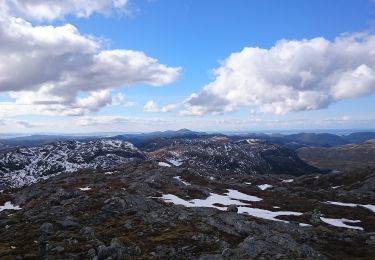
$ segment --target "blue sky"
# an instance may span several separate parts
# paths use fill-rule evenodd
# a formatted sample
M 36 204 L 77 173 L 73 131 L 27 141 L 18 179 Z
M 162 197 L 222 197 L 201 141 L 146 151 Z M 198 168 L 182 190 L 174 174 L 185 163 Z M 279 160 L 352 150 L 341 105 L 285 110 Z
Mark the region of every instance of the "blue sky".
M 355 43 L 368 41 L 371 47 L 375 20 L 375 3 L 369 0 L 291 1 L 264 0 L 260 1 L 232 0 L 215 1 L 179 0 L 127 0 L 120 8 L 104 12 L 100 9 L 91 11 L 83 17 L 74 9 L 47 19 L 40 14 L 30 13 L 22 4 L 22 0 L 8 0 L 15 2 L 1 8 L 8 9 L 3 16 L 19 17 L 31 23 L 33 27 L 51 25 L 56 28 L 69 24 L 73 25 L 81 36 L 90 39 L 101 45 L 98 51 L 119 49 L 139 51 L 176 71 L 180 67 L 177 77 L 164 70 L 160 71 L 167 79 L 157 86 L 146 79 L 135 80 L 128 84 L 125 78 L 105 88 L 111 93 L 105 93 L 99 98 L 111 98 L 111 102 L 102 102 L 94 107 L 78 109 L 78 104 L 88 104 L 78 100 L 89 97 L 93 91 L 102 90 L 101 85 L 89 90 L 84 85 L 74 95 L 74 105 L 68 102 L 73 97 L 54 93 L 52 99 L 64 96 L 64 101 L 56 101 L 56 107 L 40 106 L 45 100 L 32 100 L 44 85 L 32 86 L 24 90 L 22 85 L 13 84 L 15 89 L 8 88 L 0 82 L 0 101 L 10 112 L 0 114 L 0 132 L 72 132 L 147 131 L 186 128 L 197 130 L 224 131 L 233 130 L 252 131 L 286 129 L 320 129 L 347 128 L 370 129 L 375 127 L 375 87 L 371 80 L 375 62 L 370 58 L 363 62 L 359 57 L 353 71 L 364 63 L 370 74 L 369 81 L 355 87 L 362 90 L 351 95 L 349 90 L 343 94 L 334 94 L 325 100 L 325 94 L 334 92 L 314 88 L 314 94 L 320 94 L 318 99 L 299 100 L 300 105 L 293 106 L 283 101 L 287 96 L 276 99 L 265 92 L 272 92 L 273 87 L 268 85 L 263 92 L 251 95 L 255 87 L 244 84 L 240 89 L 247 97 L 242 101 L 234 101 L 232 97 L 242 92 L 232 92 L 237 82 L 233 75 L 215 75 L 213 69 L 232 67 L 224 62 L 232 53 L 239 53 L 241 62 L 252 62 L 250 57 L 264 57 L 259 53 L 246 54 L 242 51 L 246 47 L 270 50 L 281 40 L 302 42 L 321 37 L 332 44 L 339 35 L 361 33 L 366 34 L 366 39 L 360 39 Z M 249 84 L 258 84 L 256 72 L 241 70 L 240 75 Z M 291 89 L 287 91 L 293 98 L 305 92 L 291 84 Z M 347 65 L 334 71 L 347 70 L 351 63 L 348 56 L 338 56 L 337 63 L 343 58 Z M 40 0 L 40 4 L 50 8 L 50 1 Z M 17 113 L 11 112 L 21 106 L 29 108 Z M 118 95 L 122 96 L 121 102 L 112 102 Z M 332 82 L 329 72 L 321 74 Z M 145 104 L 151 101 L 155 104 L 146 109 Z M 337 53 L 335 46 L 333 52 L 327 49 L 327 53 Z M 154 68 L 147 68 L 149 73 L 153 73 Z M 212 84 L 207 90 L 203 90 L 207 84 Z M 75 113 L 67 111 L 74 106 Z M 198 98 L 190 98 L 194 92 Z M 38 73 L 44 73 L 42 66 Z M 266 75 L 263 80 L 271 80 Z M 60 84 L 58 80 L 50 84 Z M 363 53 L 369 51 L 363 47 Z M 226 83 L 224 87 L 219 79 Z M 226 104 L 218 106 L 221 101 Z M 47 100 L 51 99 L 49 92 Z M 162 107 L 170 105 L 169 109 Z

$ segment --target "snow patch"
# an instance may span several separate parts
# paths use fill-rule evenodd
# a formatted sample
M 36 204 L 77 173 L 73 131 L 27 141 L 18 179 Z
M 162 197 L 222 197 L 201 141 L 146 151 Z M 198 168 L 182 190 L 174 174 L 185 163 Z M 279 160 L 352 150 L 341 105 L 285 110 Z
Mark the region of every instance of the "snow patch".
M 244 213 L 252 216 L 255 217 L 269 220 L 278 221 L 289 223 L 288 221 L 277 219 L 278 216 L 289 216 L 287 215 L 299 216 L 303 214 L 304 213 L 299 212 L 287 211 L 271 211 L 257 208 L 243 207 L 239 207 L 238 209 L 238 213 Z
M 178 159 L 168 158 L 170 159 L 166 159 L 168 162 L 177 167 L 182 165 L 183 163 L 183 161 Z
M 192 184 L 190 184 L 190 183 L 183 180 L 182 179 L 180 176 L 177 176 L 173 177 L 173 178 L 181 182 L 185 185 L 187 186 Z
M 171 165 L 167 163 L 163 162 L 158 162 L 158 165 L 164 167 L 171 167 Z
M 365 204 L 366 205 L 362 204 L 361 206 L 366 208 L 370 210 L 375 213 L 375 205 Z
M 333 226 L 346 228 L 362 230 L 364 229 L 361 227 L 348 225 L 344 223 L 358 223 L 362 221 L 358 220 L 351 220 L 343 218 L 339 219 L 328 218 L 320 217 L 321 220 L 325 223 Z
M 261 201 L 262 199 L 255 196 L 248 195 L 240 192 L 236 190 L 228 189 L 224 196 L 216 193 L 212 193 L 205 199 L 195 199 L 187 201 L 176 196 L 172 194 L 163 194 L 162 199 L 167 202 L 172 202 L 173 204 L 182 205 L 188 207 L 209 207 L 216 208 L 222 210 L 226 210 L 226 207 L 216 206 L 221 205 L 227 206 L 231 205 L 244 206 L 249 204 L 242 202 L 243 201 L 253 202 L 254 201 Z
M 20 210 L 23 209 L 18 206 L 14 205 L 9 201 L 8 201 L 2 206 L 0 206 L 0 212 L 4 210 Z
M 262 190 L 264 190 L 274 187 L 272 185 L 268 184 L 261 184 L 263 185 L 258 185 L 257 187 Z
M 290 215 L 299 216 L 304 214 L 300 212 L 288 211 L 271 211 L 257 208 L 247 207 L 250 205 L 241 201 L 259 201 L 263 199 L 257 197 L 248 195 L 235 190 L 228 189 L 227 195 L 221 195 L 213 193 L 210 193 L 210 196 L 205 199 L 195 199 L 187 201 L 172 194 L 163 194 L 161 198 L 163 201 L 172 203 L 176 205 L 181 205 L 187 207 L 209 207 L 218 209 L 223 211 L 228 208 L 225 206 L 234 205 L 240 206 L 238 208 L 238 213 L 242 214 L 246 214 L 251 216 L 268 220 L 285 222 L 288 223 L 288 221 L 277 219 L 277 217 L 282 216 Z M 224 206 L 217 206 L 222 205 Z
M 230 189 L 227 190 L 229 191 L 225 194 L 232 199 L 241 200 L 256 202 L 257 201 L 261 201 L 262 199 L 258 197 L 245 194 L 236 190 Z
M 86 186 L 88 187 L 78 188 L 82 191 L 88 191 L 92 189 L 93 188 Z
M 286 179 L 281 181 L 283 182 L 281 183 L 290 183 L 294 181 L 294 179 Z
M 362 207 L 366 208 L 375 213 L 375 205 L 367 204 L 363 204 L 347 203 L 331 201 L 327 201 L 322 203 L 328 204 L 340 206 L 351 207 Z

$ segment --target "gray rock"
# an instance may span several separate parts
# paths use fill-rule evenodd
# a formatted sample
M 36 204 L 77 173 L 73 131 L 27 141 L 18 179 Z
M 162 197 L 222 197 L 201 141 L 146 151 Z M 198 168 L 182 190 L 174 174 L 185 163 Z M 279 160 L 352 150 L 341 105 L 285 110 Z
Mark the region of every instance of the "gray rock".
M 230 248 L 226 248 L 222 251 L 221 255 L 226 258 L 229 258 L 232 254 L 232 250 Z
M 227 208 L 227 211 L 230 212 L 236 212 L 237 214 L 238 210 L 238 207 L 237 206 L 232 204 L 233 205 L 229 205 Z
M 57 246 L 51 250 L 51 251 L 55 252 L 60 253 L 64 252 L 65 248 L 59 245 Z
M 96 256 L 96 252 L 94 248 L 92 248 L 88 250 L 87 255 L 90 259 L 94 259 Z
M 49 223 L 43 223 L 40 227 L 40 231 L 45 234 L 50 235 L 54 233 L 54 229 L 53 224 Z
M 93 228 L 89 227 L 84 227 L 80 230 L 80 234 L 84 237 L 89 240 L 95 240 L 96 238 L 95 234 L 95 230 Z
M 159 257 L 174 257 L 176 254 L 176 249 L 172 247 L 158 246 L 156 248 L 156 255 Z
M 321 223 L 321 219 L 320 218 L 322 215 L 320 211 L 316 210 L 315 210 L 311 213 L 310 222 L 314 225 L 316 225 Z
M 80 227 L 81 225 L 74 220 L 75 219 L 69 216 L 67 216 L 64 220 L 59 222 L 64 228 L 76 227 Z

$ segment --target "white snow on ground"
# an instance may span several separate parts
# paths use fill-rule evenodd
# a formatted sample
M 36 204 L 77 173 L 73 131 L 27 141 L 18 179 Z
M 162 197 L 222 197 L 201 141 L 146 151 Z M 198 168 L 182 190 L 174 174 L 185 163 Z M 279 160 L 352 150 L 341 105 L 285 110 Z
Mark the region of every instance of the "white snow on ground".
M 170 158 L 165 160 L 167 160 L 167 161 L 173 165 L 178 167 L 179 166 L 183 164 L 183 161 L 181 160 Z
M 328 204 L 340 206 L 353 207 L 363 207 L 368 209 L 375 213 L 375 205 L 367 204 L 361 204 L 349 203 L 337 202 L 331 201 L 327 201 L 323 203 Z
M 263 185 L 258 185 L 258 188 L 262 190 L 264 190 L 274 187 L 272 185 L 268 184 L 261 184 Z
M 338 185 L 340 186 L 334 186 L 330 188 L 335 189 L 342 187 L 344 185 Z
M 321 220 L 326 223 L 333 226 L 346 228 L 362 230 L 364 229 L 361 227 L 348 225 L 344 223 L 358 223 L 362 221 L 358 220 L 354 220 L 344 219 L 345 218 L 338 219 L 328 218 L 320 217 Z
M 170 194 L 163 194 L 162 199 L 167 202 L 171 202 L 175 204 L 182 205 L 189 207 L 210 207 L 217 208 L 221 210 L 226 210 L 226 207 L 220 207 L 213 204 L 220 204 L 226 206 L 232 205 L 243 206 L 249 205 L 248 204 L 238 200 L 249 201 L 249 202 L 254 201 L 259 201 L 263 199 L 257 197 L 245 194 L 240 192 L 236 190 L 230 190 L 229 188 L 228 192 L 223 195 L 212 193 L 210 193 L 210 196 L 205 199 L 195 199 L 188 201 L 182 199 L 174 195 Z
M 196 207 L 195 205 L 190 202 L 180 198 L 172 194 L 163 194 L 161 198 L 163 200 L 166 202 L 168 202 L 172 203 L 176 205 L 182 205 L 186 207 Z
M 294 181 L 294 179 L 286 179 L 281 181 L 283 182 L 281 183 L 290 183 Z
M 106 175 L 110 175 L 114 173 L 112 172 L 105 172 L 104 174 Z
M 277 209 L 281 209 L 280 208 L 279 206 L 273 206 L 273 208 Z
M 236 190 L 228 189 L 228 192 L 226 193 L 225 194 L 232 199 L 242 200 L 249 201 L 261 201 L 262 199 L 258 197 L 245 194 L 240 192 Z
M 358 204 L 350 203 L 335 202 L 333 201 L 327 201 L 323 203 L 328 204 L 341 206 L 352 207 L 357 207 Z
M 91 190 L 91 187 L 84 187 L 82 188 L 78 188 L 82 191 L 87 191 Z
M 14 205 L 9 201 L 8 202 L 4 202 L 6 203 L 2 206 L 0 206 L 0 212 L 4 210 L 19 210 L 23 209 L 18 206 Z
M 159 166 L 167 167 L 171 167 L 171 165 L 167 163 L 163 162 L 158 162 Z
M 366 208 L 374 212 L 375 214 L 375 205 L 366 204 L 364 205 L 362 204 L 361 206 Z
M 190 184 L 190 183 L 183 180 L 182 179 L 180 176 L 176 176 L 172 178 L 176 179 L 181 182 L 185 185 L 187 186 L 192 184 Z
M 288 221 L 280 220 L 275 217 L 289 215 L 299 216 L 303 214 L 304 213 L 299 212 L 287 211 L 275 211 L 275 212 L 267 210 L 257 208 L 243 207 L 239 207 L 238 209 L 238 213 L 246 213 L 252 216 L 260 218 L 269 220 L 287 222 L 288 224 Z
M 250 182 L 244 182 L 244 184 L 248 185 L 252 185 L 252 183 Z
M 286 211 L 271 211 L 257 208 L 247 207 L 250 205 L 241 201 L 259 201 L 263 199 L 257 197 L 245 194 L 235 190 L 228 189 L 227 195 L 221 195 L 213 193 L 210 193 L 210 196 L 205 199 L 195 199 L 187 201 L 176 196 L 172 194 L 163 194 L 161 199 L 166 202 L 170 202 L 177 205 L 182 205 L 186 207 L 209 207 L 216 208 L 220 210 L 226 210 L 229 205 L 238 205 L 238 213 L 251 215 L 251 216 L 264 219 L 276 221 L 289 222 L 283 220 L 277 219 L 278 216 L 282 216 L 289 215 L 299 216 L 304 214 L 300 212 Z M 224 206 L 218 206 L 218 204 L 222 205 Z
M 304 223 L 300 223 L 298 224 L 302 227 L 311 227 L 312 225 Z

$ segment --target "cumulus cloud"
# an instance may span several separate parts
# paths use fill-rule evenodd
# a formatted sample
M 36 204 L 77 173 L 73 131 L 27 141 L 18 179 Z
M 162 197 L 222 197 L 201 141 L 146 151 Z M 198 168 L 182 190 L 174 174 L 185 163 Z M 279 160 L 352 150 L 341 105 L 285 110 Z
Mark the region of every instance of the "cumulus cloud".
M 118 95 L 113 96 L 111 105 L 112 104 L 114 106 L 118 106 L 131 107 L 136 106 L 136 103 L 133 101 L 129 101 L 125 95 L 121 93 L 116 94 Z
M 43 20 L 48 20 L 61 19 L 68 15 L 73 15 L 77 17 L 82 17 L 86 18 L 95 13 L 99 13 L 107 15 L 115 11 L 120 12 L 127 12 L 128 0 L 64 0 L 60 1 L 52 0 L 5 0 L 18 13 L 32 19 Z
M 215 114 L 233 111 L 241 107 L 250 107 L 262 112 L 270 112 L 276 114 L 283 114 L 294 111 L 312 110 L 325 108 L 336 101 L 372 94 L 375 90 L 375 36 L 367 33 L 341 35 L 332 41 L 322 38 L 315 38 L 308 40 L 282 40 L 278 42 L 270 49 L 247 47 L 239 52 L 231 54 L 228 58 L 221 62 L 221 66 L 214 71 L 215 80 L 204 87 L 200 93 L 191 95 L 185 102 L 185 110 L 180 111 L 180 115 L 203 115 L 209 113 Z
M 79 114 L 96 111 L 111 101 L 109 90 L 126 85 L 147 84 L 154 86 L 160 86 L 176 81 L 180 74 L 180 67 L 169 67 L 160 63 L 156 60 L 139 51 L 118 49 L 114 50 L 102 50 L 99 42 L 89 37 L 84 36 L 72 25 L 68 24 L 61 26 L 35 26 L 23 19 L 10 16 L 2 3 L 0 5 L 0 92 L 11 92 L 17 104 L 30 105 L 38 105 L 40 109 L 60 110 L 69 115 L 68 109 L 72 109 L 71 114 Z M 80 93 L 86 93 L 90 96 L 86 98 L 78 98 Z
M 127 100 L 125 96 L 121 92 L 116 95 L 112 95 L 110 90 L 102 90 L 98 91 L 89 92 L 87 96 L 76 98 L 74 102 L 68 104 L 66 103 L 60 104 L 55 101 L 39 101 L 39 96 L 29 92 L 11 93 L 11 97 L 15 98 L 17 102 L 0 102 L 0 108 L 4 113 L 0 112 L 0 116 L 15 116 L 25 114 L 36 114 L 55 115 L 78 116 L 94 113 L 107 106 L 122 106 L 127 107 L 134 106 L 135 103 Z
M 177 108 L 178 105 L 176 104 L 169 104 L 165 106 L 161 107 L 159 107 L 159 105 L 153 100 L 151 100 L 147 102 L 144 107 L 144 112 L 153 113 L 162 113 L 169 112 Z

